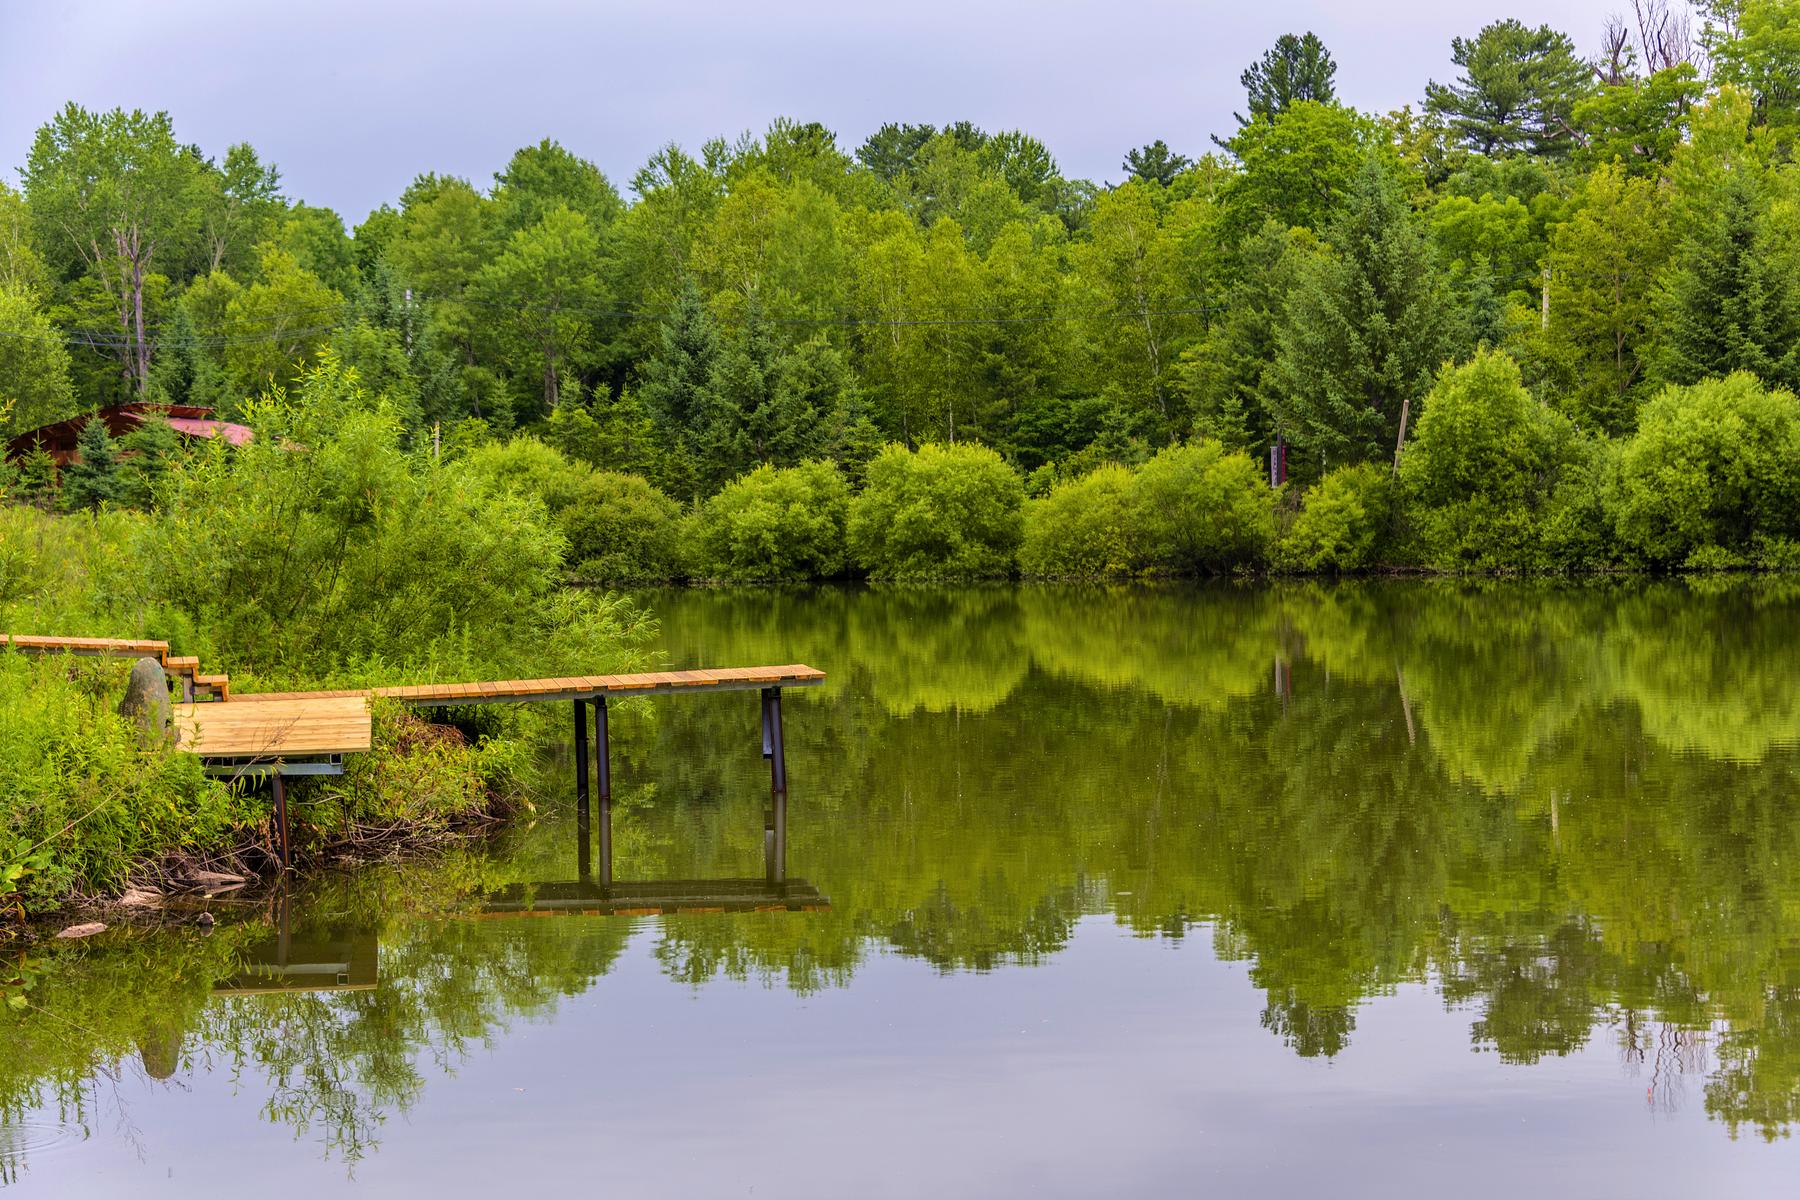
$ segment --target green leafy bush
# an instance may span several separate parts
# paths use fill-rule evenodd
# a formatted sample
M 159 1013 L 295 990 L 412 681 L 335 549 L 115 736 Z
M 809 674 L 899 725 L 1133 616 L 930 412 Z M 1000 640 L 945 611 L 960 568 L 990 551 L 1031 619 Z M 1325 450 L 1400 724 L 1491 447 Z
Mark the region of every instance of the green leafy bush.
M 1538 532 L 1545 565 L 1561 571 L 1591 571 L 1621 565 L 1626 555 L 1615 534 L 1614 519 L 1622 443 L 1607 437 L 1578 436 L 1569 442 L 1555 485 L 1540 514 Z
M 684 577 L 681 507 L 641 477 L 604 471 L 592 472 L 570 503 L 555 516 L 569 544 L 568 559 L 577 578 L 593 582 L 665 581 Z
M 851 551 L 857 563 L 875 578 L 898 579 L 1003 577 L 1011 573 L 1022 534 L 1023 483 L 1017 473 L 993 450 L 974 444 L 940 445 L 926 442 L 915 452 L 893 444 L 883 449 L 869 464 L 865 489 L 851 505 L 848 533 Z
M 1134 570 L 1138 541 L 1136 511 L 1133 501 L 1134 475 L 1129 469 L 1116 465 L 1105 465 L 1085 476 L 1055 484 L 1044 498 L 1027 501 L 1024 512 L 1023 539 L 1019 554 L 1020 568 L 1027 576 L 1092 578 L 1127 575 Z
M 488 470 L 402 449 L 400 424 L 389 404 L 369 398 L 354 374 L 326 353 L 292 396 L 279 392 L 246 406 L 245 419 L 257 433 L 254 442 L 232 451 L 217 442 L 170 472 L 165 518 L 147 524 L 137 569 L 147 600 L 173 607 L 205 638 L 204 654 L 224 669 L 317 676 L 364 661 L 418 665 L 428 661 L 459 672 L 505 669 L 585 653 L 594 643 L 587 620 L 604 627 L 617 616 L 597 600 L 588 617 L 575 619 L 561 594 L 567 543 L 536 496 L 496 486 Z M 561 460 L 546 448 L 518 442 L 501 450 L 541 465 Z
M 0 906 L 22 901 L 28 910 L 46 907 L 69 891 L 116 888 L 137 861 L 175 849 L 210 847 L 251 814 L 252 806 L 203 774 L 198 758 L 174 752 L 167 744 L 142 741 L 135 725 L 114 711 L 130 667 L 127 662 L 0 654 Z
M 849 503 L 847 484 L 832 462 L 814 460 L 797 467 L 780 469 L 763 465 L 738 478 L 705 503 L 693 527 L 700 573 L 712 578 L 751 581 L 797 580 L 834 577 L 845 569 L 845 534 Z
M 1228 450 L 1218 441 L 1204 438 L 1166 448 L 1138 468 L 1133 488 L 1137 525 L 1140 532 L 1140 561 L 1151 571 L 1180 575 L 1214 573 L 1263 562 L 1274 541 L 1273 495 L 1257 466 L 1245 453 Z
M 587 465 L 573 461 L 554 448 L 532 437 L 520 436 L 503 443 L 491 442 L 471 449 L 463 460 L 471 473 L 489 483 L 497 490 L 507 490 L 536 498 L 554 515 L 579 500 L 594 472 Z
M 1390 471 L 1373 464 L 1358 464 L 1332 470 L 1304 496 L 1303 505 L 1282 543 L 1282 557 L 1291 567 L 1306 571 L 1359 571 L 1376 565 L 1393 517 L 1394 486 Z
M 1791 392 L 1767 388 L 1753 375 L 1739 371 L 1725 378 L 1666 388 L 1642 407 L 1637 430 L 1624 447 L 1619 466 L 1617 517 L 1620 538 L 1653 563 L 1711 565 L 1746 561 L 1758 539 L 1791 538 L 1800 532 L 1800 403 Z
M 1540 566 L 1538 511 L 1550 491 L 1561 453 L 1573 434 L 1566 421 L 1539 404 L 1522 384 L 1518 364 L 1507 354 L 1482 350 L 1469 363 L 1444 369 L 1424 403 L 1414 436 L 1405 447 L 1401 475 L 1420 554 L 1430 565 L 1449 570 Z

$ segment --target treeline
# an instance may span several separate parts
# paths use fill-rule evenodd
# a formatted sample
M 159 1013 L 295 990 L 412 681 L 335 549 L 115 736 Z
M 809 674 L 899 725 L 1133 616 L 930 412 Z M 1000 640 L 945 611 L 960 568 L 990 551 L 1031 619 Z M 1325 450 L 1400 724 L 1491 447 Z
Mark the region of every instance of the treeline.
M 250 396 L 289 385 L 326 349 L 391 405 L 408 444 L 445 455 L 528 433 L 597 472 L 619 508 L 717 509 L 717 524 L 751 520 L 729 488 L 829 490 L 827 462 L 852 504 L 904 454 L 960 462 L 965 445 L 989 447 L 1028 495 L 1116 545 L 1075 551 L 1030 534 L 1048 515 L 1013 520 L 932 535 L 973 547 L 948 573 L 1180 569 L 1274 562 L 1319 569 L 1379 562 L 1520 567 L 1773 560 L 1794 532 L 1780 482 L 1746 470 L 1767 449 L 1777 464 L 1800 378 L 1800 182 L 1792 158 L 1800 117 L 1795 0 L 1708 0 L 1691 14 L 1649 0 L 1584 57 L 1567 34 L 1503 19 L 1453 43 L 1456 78 L 1427 84 L 1419 107 L 1368 115 L 1337 102 L 1332 55 L 1314 36 L 1285 36 L 1243 75 L 1248 113 L 1216 149 L 1190 158 L 1160 141 L 1127 153 L 1116 187 L 1068 179 L 1036 138 L 969 125 L 886 125 L 850 152 L 824 126 L 779 120 L 762 136 L 659 151 L 632 179 L 630 201 L 592 164 L 550 140 L 519 150 L 488 186 L 429 172 L 347 232 L 339 215 L 285 196 L 278 171 L 243 144 L 216 160 L 179 141 L 166 115 L 67 108 L 39 131 L 15 191 L 0 191 L 0 399 L 14 431 L 132 397 L 208 405 L 232 416 Z M 1262 466 L 1273 450 L 1294 481 L 1273 517 L 1221 535 L 1228 546 L 1170 548 L 1156 530 L 1097 531 L 1081 497 L 1110 503 L 1172 470 L 1164 456 Z M 1746 445 L 1713 443 L 1680 496 L 1706 518 L 1670 538 L 1649 531 L 1627 476 L 1684 431 L 1711 438 L 1709 405 L 1751 392 L 1766 420 Z M 747 534 L 717 531 L 694 572 L 778 576 L 843 568 L 785 550 L 743 570 Z M 852 548 L 850 569 L 907 575 L 915 548 Z M 1459 390 L 1473 407 L 1453 422 L 1430 409 Z M 1195 502 L 1187 511 L 1232 527 L 1238 511 Z M 1446 482 L 1459 472 L 1484 484 L 1479 505 Z M 43 462 L 27 465 L 26 491 L 47 489 Z M 1495 427 L 1503 462 L 1475 461 Z

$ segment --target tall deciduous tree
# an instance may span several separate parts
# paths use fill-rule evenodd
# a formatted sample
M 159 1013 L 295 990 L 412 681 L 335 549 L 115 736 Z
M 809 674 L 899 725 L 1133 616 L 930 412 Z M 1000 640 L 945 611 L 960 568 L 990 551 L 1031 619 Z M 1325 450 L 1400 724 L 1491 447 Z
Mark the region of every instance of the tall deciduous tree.
M 277 167 L 263 163 L 248 142 L 229 146 L 222 162 L 203 172 L 199 181 L 205 273 L 222 270 L 243 271 L 253 265 L 252 248 L 271 234 L 286 210 Z
M 285 386 L 300 376 L 312 355 L 329 341 L 331 329 L 342 311 L 342 298 L 315 275 L 301 267 L 290 253 L 265 245 L 261 255 L 261 280 L 232 296 L 225 308 L 225 368 L 240 398 L 272 386 Z
M 1285 225 L 1320 229 L 1351 186 L 1374 131 L 1370 123 L 1352 110 L 1311 101 L 1298 101 L 1272 120 L 1252 122 L 1237 133 L 1227 145 L 1243 169 L 1225 183 L 1220 197 L 1226 211 L 1225 239 L 1230 244 L 1252 235 L 1270 217 Z
M 552 209 L 536 225 L 514 232 L 504 253 L 480 273 L 474 291 L 500 344 L 501 359 L 517 378 L 534 380 L 546 411 L 555 410 L 567 380 L 588 362 L 595 348 L 596 328 L 610 299 L 604 278 L 600 241 L 584 215 L 562 206 Z
M 536 145 L 522 148 L 514 153 L 504 171 L 496 173 L 493 194 L 500 228 L 509 234 L 536 225 L 560 205 L 582 215 L 597 234 L 623 214 L 624 205 L 615 188 L 595 164 L 575 155 L 553 140 L 546 137 Z
M 51 278 L 47 266 L 32 245 L 30 214 L 23 196 L 0 183 L 0 287 L 19 292 L 28 292 L 42 299 L 49 296 Z
M 1474 39 L 1454 38 L 1451 57 L 1463 73 L 1453 84 L 1428 83 L 1426 110 L 1447 120 L 1470 148 L 1488 155 L 1512 153 L 1563 154 L 1574 145 L 1574 106 L 1592 87 L 1591 69 L 1578 55 L 1572 39 L 1547 25 L 1532 29 L 1513 18 L 1486 25 Z
M 1428 389 L 1433 375 L 1451 349 L 1452 311 L 1428 240 L 1409 208 L 1396 178 L 1380 151 L 1369 151 L 1341 214 L 1326 229 L 1330 251 L 1316 255 L 1299 267 L 1294 288 L 1277 329 L 1274 399 L 1278 430 L 1298 446 L 1334 462 L 1392 457 L 1403 415 Z
M 1668 258 L 1667 203 L 1653 181 L 1627 176 L 1622 165 L 1600 167 L 1586 182 L 1573 215 L 1554 229 L 1548 258 L 1550 335 L 1576 369 L 1568 389 L 1557 393 L 1555 400 L 1582 427 L 1617 434 L 1634 426 L 1652 335 L 1652 305 L 1658 274 Z
M 1731 4 L 1717 3 L 1715 9 L 1736 9 L 1731 31 L 1716 30 L 1710 46 L 1715 81 L 1741 86 L 1753 97 L 1758 123 L 1775 129 L 1786 142 L 1800 132 L 1800 6 L 1789 0 L 1733 0 Z
M 9 437 L 67 417 L 78 408 L 71 380 L 70 359 L 59 330 L 44 315 L 32 294 L 0 283 L 0 437 Z
M 119 362 L 132 387 L 141 393 L 148 385 L 153 345 L 146 319 L 146 293 L 158 261 L 178 258 L 184 242 L 193 239 L 198 225 L 200 161 L 176 141 L 168 114 L 119 110 L 97 114 L 71 103 L 38 132 L 22 175 L 37 235 L 56 248 L 53 257 L 76 264 L 97 282 L 117 317 Z

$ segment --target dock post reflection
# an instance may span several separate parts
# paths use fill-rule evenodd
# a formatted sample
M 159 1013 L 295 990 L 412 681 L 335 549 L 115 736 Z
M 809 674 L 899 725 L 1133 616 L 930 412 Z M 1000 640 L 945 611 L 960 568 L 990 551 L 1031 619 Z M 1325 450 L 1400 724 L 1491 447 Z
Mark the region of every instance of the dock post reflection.
M 617 881 L 615 877 L 613 825 L 615 810 L 608 793 L 600 796 L 597 831 L 579 819 L 576 825 L 578 879 L 512 884 L 489 893 L 482 903 L 483 916 L 494 917 L 558 912 L 576 915 L 627 916 L 745 912 L 829 912 L 831 902 L 806 880 L 789 878 L 786 864 L 788 805 L 786 793 L 778 791 L 763 812 L 763 875 L 758 878 L 675 879 Z M 597 832 L 599 841 L 597 863 L 590 860 L 591 837 Z M 599 872 L 597 880 L 589 873 L 590 865 Z

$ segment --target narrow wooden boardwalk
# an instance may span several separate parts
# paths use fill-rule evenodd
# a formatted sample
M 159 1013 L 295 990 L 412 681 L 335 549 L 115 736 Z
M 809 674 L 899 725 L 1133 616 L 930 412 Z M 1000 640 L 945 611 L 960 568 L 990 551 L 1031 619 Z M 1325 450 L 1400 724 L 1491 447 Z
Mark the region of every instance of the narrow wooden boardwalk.
M 200 673 L 198 657 L 170 655 L 167 641 L 148 639 L 124 639 L 27 635 L 0 633 L 0 647 L 28 654 L 71 654 L 79 656 L 126 658 L 150 657 L 160 662 L 166 671 L 180 685 L 184 699 L 191 700 L 203 697 L 218 700 L 229 700 L 229 679 L 225 675 Z
M 825 673 L 802 663 L 780 666 L 715 669 L 498 681 L 437 683 L 363 689 L 299 692 L 237 693 L 234 702 L 290 702 L 324 698 L 379 697 L 394 699 L 416 706 L 440 706 L 568 700 L 596 700 L 606 697 L 812 686 L 824 682 Z
M 284 776 L 342 773 L 343 756 L 372 749 L 371 699 L 380 697 L 415 707 L 445 707 L 505 703 L 571 701 L 574 716 L 576 794 L 584 813 L 588 802 L 589 748 L 592 737 L 602 804 L 611 802 L 608 702 L 609 698 L 760 690 L 762 755 L 770 761 L 772 794 L 784 797 L 787 787 L 780 698 L 783 689 L 823 684 L 825 672 L 803 664 L 490 681 L 433 683 L 364 689 L 231 694 L 228 676 L 200 673 L 196 656 L 172 656 L 167 641 L 0 634 L 0 648 L 33 654 L 54 653 L 156 659 L 180 686 L 183 701 L 173 713 L 178 748 L 201 757 L 209 773 L 234 777 L 270 776 L 284 864 L 289 858 Z M 786 902 L 785 897 L 707 897 L 730 905 Z M 647 899 L 632 908 L 649 912 L 658 902 Z

